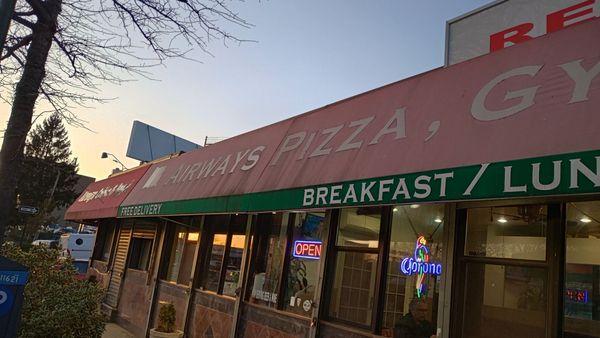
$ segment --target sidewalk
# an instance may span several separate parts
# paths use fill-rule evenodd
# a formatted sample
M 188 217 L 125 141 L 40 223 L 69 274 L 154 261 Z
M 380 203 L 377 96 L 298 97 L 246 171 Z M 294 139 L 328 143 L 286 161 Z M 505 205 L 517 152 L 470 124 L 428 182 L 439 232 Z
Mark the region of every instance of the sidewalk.
M 105 327 L 105 330 L 102 336 L 102 338 L 134 338 L 135 336 L 116 324 L 114 323 L 107 323 Z

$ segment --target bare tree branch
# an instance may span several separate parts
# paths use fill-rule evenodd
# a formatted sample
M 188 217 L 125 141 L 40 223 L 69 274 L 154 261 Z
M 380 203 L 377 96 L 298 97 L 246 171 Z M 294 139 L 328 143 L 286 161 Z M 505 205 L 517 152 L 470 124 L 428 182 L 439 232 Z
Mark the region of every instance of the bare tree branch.
M 4 56 L 0 57 L 0 61 L 10 57 L 14 54 L 15 51 L 23 47 L 28 45 L 31 41 L 33 37 L 33 35 L 28 35 L 20 40 L 19 42 L 13 45 L 6 48 L 6 52 Z
M 15 15 L 13 15 L 12 19 L 16 22 L 29 28 L 33 30 L 34 26 L 34 23 L 29 21 L 25 19 L 20 16 L 16 15 L 16 12 Z

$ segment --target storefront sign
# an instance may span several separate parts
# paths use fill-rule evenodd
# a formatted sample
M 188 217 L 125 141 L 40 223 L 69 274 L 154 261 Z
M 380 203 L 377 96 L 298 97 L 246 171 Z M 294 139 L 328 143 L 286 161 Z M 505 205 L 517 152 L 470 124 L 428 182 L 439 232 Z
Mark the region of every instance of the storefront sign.
M 77 200 L 79 202 L 87 203 L 96 199 L 100 199 L 110 197 L 115 197 L 127 191 L 132 185 L 132 183 L 128 183 L 126 184 L 122 183 L 118 183 L 112 186 L 102 187 L 101 189 L 93 191 L 84 191 L 81 195 Z
M 298 240 L 294 242 L 294 249 L 293 256 L 297 258 L 314 259 L 320 259 L 322 246 L 322 241 L 306 241 Z
M 65 219 L 70 220 L 97 219 L 101 218 L 116 217 L 119 205 L 123 202 L 125 198 L 133 189 L 136 184 L 150 166 L 145 165 L 135 169 L 120 173 L 103 180 L 91 183 L 68 209 L 65 215 Z
M 568 154 L 597 149 L 600 142 L 598 107 L 600 103 L 600 50 L 598 46 L 600 20 L 593 20 L 513 48 L 452 67 L 431 71 L 212 145 L 153 165 L 122 203 L 120 217 L 247 211 L 264 211 L 362 205 L 510 197 L 594 192 L 595 158 L 572 162 Z M 575 178 L 569 173 L 574 170 L 580 172 Z
M 162 206 L 161 202 L 156 204 L 150 204 L 137 206 L 125 207 L 121 208 L 120 213 L 121 216 L 140 216 L 159 215 Z
M 486 163 L 476 166 L 467 167 L 357 181 L 345 183 L 305 188 L 302 201 L 302 207 L 317 207 L 371 204 L 391 204 L 426 201 L 457 200 L 546 195 L 594 192 L 600 192 L 600 152 L 596 151 L 574 155 L 556 156 L 528 160 L 494 163 Z
M 252 212 L 368 205 L 416 203 L 428 201 L 452 201 L 578 194 L 600 193 L 600 150 L 585 152 L 493 163 L 391 176 L 293 189 L 211 198 L 121 207 L 119 216 L 124 217 L 162 214 L 167 215 L 224 212 Z M 297 247 L 302 254 L 308 253 L 307 247 Z
M 536 37 L 555 32 L 562 29 L 600 16 L 600 0 L 511 0 L 509 1 L 498 1 L 448 22 L 447 30 L 446 65 L 451 65 L 530 40 Z

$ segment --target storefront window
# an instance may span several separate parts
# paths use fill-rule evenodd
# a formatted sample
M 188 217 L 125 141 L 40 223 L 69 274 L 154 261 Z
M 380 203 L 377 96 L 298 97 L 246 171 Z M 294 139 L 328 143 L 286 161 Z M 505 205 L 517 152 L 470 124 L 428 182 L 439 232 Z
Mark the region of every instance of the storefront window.
M 194 256 L 199 237 L 199 232 L 182 226 L 177 226 L 173 236 L 172 246 L 169 255 L 168 269 L 166 275 L 166 280 L 172 282 L 179 284 L 188 285 L 191 279 Z
M 227 234 L 214 234 L 213 240 L 210 249 L 208 257 L 209 257 L 208 270 L 207 268 L 205 283 L 204 288 L 210 291 L 217 292 L 218 290 L 220 275 L 221 268 L 224 256 Z
M 566 245 L 566 251 L 564 313 L 564 338 L 595 337 L 600 337 L 600 201 L 593 202 L 579 202 L 567 204 Z
M 504 207 L 474 208 L 468 210 L 467 219 L 467 229 L 465 255 L 515 259 L 536 260 L 542 261 L 546 259 L 546 243 L 547 209 L 546 205 L 522 205 L 524 206 Z
M 147 271 L 149 266 L 150 259 L 153 240 L 150 239 L 133 237 L 131 240 L 131 245 L 129 263 L 128 268 L 145 271 Z
M 257 216 L 255 227 L 252 267 L 253 273 L 249 280 L 250 296 L 250 302 L 270 307 L 277 307 L 280 278 L 287 240 L 287 232 L 289 217 L 289 213 L 268 214 L 261 214 Z
M 104 234 L 104 240 L 102 244 L 101 259 L 101 260 L 106 262 L 110 259 L 110 255 L 113 241 L 115 234 L 115 227 L 113 224 L 109 225 L 107 223 L 106 228 Z
M 461 329 L 460 336 L 465 338 L 486 337 L 496 338 L 505 337 L 545 337 L 551 324 L 547 322 L 548 314 L 548 267 L 546 263 L 546 233 L 548 214 L 548 205 L 523 205 L 507 207 L 477 208 L 460 211 L 466 213 L 466 225 L 456 225 L 466 227 L 466 233 L 464 254 L 457 268 L 462 274 L 459 286 L 462 290 L 459 300 L 461 304 Z
M 204 258 L 204 273 L 200 285 L 202 289 L 219 293 L 230 296 L 235 296 L 235 292 L 239 281 L 242 261 L 242 256 L 245 246 L 245 232 L 247 220 L 247 215 L 219 215 L 217 216 L 206 216 L 204 226 L 206 230 L 206 237 L 209 241 Z
M 381 208 L 359 208 L 357 209 L 342 210 L 336 241 L 336 246 L 347 247 L 378 248 L 379 244 L 380 218 Z M 376 214 L 378 217 L 371 217 Z
M 390 337 L 395 329 L 397 336 L 407 335 L 415 316 L 419 317 L 421 322 L 427 323 L 428 336 L 435 334 L 437 323 L 437 303 L 439 295 L 440 276 L 443 271 L 442 260 L 444 216 L 444 205 L 416 205 L 407 206 L 397 206 L 393 208 L 392 214 L 391 237 L 389 247 L 388 270 L 386 276 L 386 288 L 383 323 L 384 333 Z
M 116 226 L 113 222 L 102 222 L 98 227 L 94 248 L 93 259 L 100 260 L 105 262 L 109 262 L 113 242 L 115 234 L 115 230 Z
M 376 285 L 377 266 L 378 260 L 379 234 L 382 208 L 368 208 L 355 208 L 345 209 L 340 212 L 340 219 L 336 237 L 335 256 L 335 265 L 329 303 L 329 318 L 356 323 L 360 326 L 371 326 Z
M 513 266 L 477 263 L 468 263 L 466 267 L 464 299 L 464 315 L 462 337 L 469 338 L 482 337 L 499 338 L 512 337 L 517 338 L 546 337 L 547 285 L 546 286 L 547 275 L 545 269 L 526 266 Z
M 291 247 L 292 253 L 289 264 L 289 271 L 286 280 L 285 298 L 283 302 L 284 310 L 297 314 L 309 317 L 312 313 L 312 308 L 319 275 L 319 267 L 322 261 L 321 251 L 323 234 L 327 230 L 325 224 L 327 224 L 324 212 L 312 212 L 310 213 L 294 213 L 293 217 L 293 230 Z
M 235 296 L 239 281 L 242 261 L 242 258 L 245 245 L 245 240 L 246 236 L 237 234 L 238 235 L 232 235 L 229 251 L 228 262 L 226 269 L 224 284 L 223 289 L 223 294 L 230 296 Z

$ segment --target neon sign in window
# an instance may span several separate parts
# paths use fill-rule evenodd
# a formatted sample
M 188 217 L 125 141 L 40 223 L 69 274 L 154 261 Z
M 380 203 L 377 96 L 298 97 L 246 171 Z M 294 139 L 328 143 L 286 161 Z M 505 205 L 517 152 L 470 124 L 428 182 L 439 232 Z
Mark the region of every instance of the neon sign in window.
M 571 289 L 567 289 L 566 292 L 567 299 L 573 302 L 582 303 L 586 304 L 589 301 L 588 296 L 588 291 L 586 290 Z
M 320 259 L 322 246 L 322 241 L 308 241 L 298 240 L 294 242 L 293 252 L 293 256 L 297 258 L 312 259 L 316 260 Z
M 409 257 L 402 259 L 400 268 L 403 274 L 410 276 L 416 274 L 417 278 L 415 285 L 416 293 L 419 298 L 426 292 L 426 285 L 424 284 L 425 276 L 430 275 L 439 276 L 442 272 L 442 267 L 440 263 L 430 261 L 430 250 L 427 245 L 427 241 L 424 236 L 419 236 L 416 242 L 414 253 L 414 257 Z

